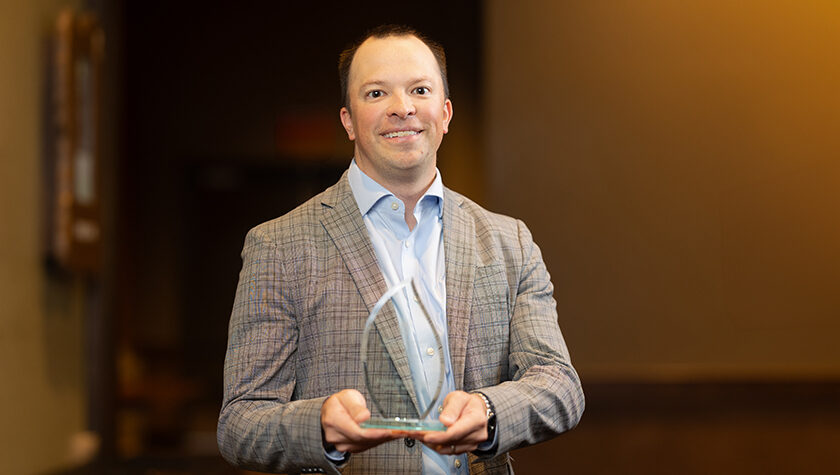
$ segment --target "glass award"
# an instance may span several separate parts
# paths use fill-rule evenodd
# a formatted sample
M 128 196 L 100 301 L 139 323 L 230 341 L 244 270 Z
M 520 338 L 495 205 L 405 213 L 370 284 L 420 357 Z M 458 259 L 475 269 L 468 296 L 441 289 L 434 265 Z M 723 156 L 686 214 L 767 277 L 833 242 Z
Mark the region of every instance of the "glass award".
M 428 415 L 438 403 L 444 382 L 445 372 L 444 350 L 440 333 L 433 322 L 413 280 L 405 280 L 387 291 L 377 302 L 366 321 L 361 342 L 361 357 L 366 387 L 374 409 L 372 417 L 360 425 L 364 428 L 390 429 L 404 431 L 445 431 L 446 427 L 439 420 L 426 420 Z M 432 380 L 427 379 L 421 383 L 430 395 L 425 408 L 419 415 L 413 411 L 414 407 L 409 395 L 419 385 L 415 384 L 413 388 L 407 388 L 395 371 L 396 366 L 376 329 L 376 319 L 382 309 L 389 304 L 393 305 L 397 318 L 399 330 L 391 329 L 393 335 L 399 335 L 391 344 L 400 344 L 406 356 L 412 352 L 420 352 L 425 365 L 431 365 L 438 370 L 432 372 Z M 406 335 L 414 333 L 403 330 L 411 323 L 399 319 L 403 318 L 397 307 L 397 299 L 402 299 L 407 305 L 407 299 L 411 299 L 416 303 L 415 309 L 419 308 L 420 317 L 427 323 L 436 344 L 422 350 L 418 349 L 416 341 L 406 339 Z M 401 412 L 394 408 L 402 408 L 413 412 Z M 421 401 L 418 406 L 424 407 Z M 407 361 L 403 366 L 408 367 Z M 409 376 L 414 377 L 409 371 Z

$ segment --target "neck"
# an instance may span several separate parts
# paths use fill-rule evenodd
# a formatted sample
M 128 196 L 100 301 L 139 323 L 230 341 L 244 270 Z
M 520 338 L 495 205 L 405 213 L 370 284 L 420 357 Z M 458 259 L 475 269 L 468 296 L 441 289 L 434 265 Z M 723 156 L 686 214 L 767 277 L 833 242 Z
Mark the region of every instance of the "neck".
M 417 191 L 413 189 L 406 190 L 403 192 L 388 188 L 393 194 L 405 204 L 405 212 L 404 217 L 407 225 L 410 231 L 413 230 L 416 225 L 416 219 L 414 215 L 414 208 L 419 200 L 430 186 L 435 177 L 433 176 L 431 181 Z
M 357 166 L 367 175 L 372 179 L 381 185 L 404 203 L 405 207 L 405 220 L 410 230 L 412 230 L 416 224 L 413 212 L 416 205 L 419 200 L 430 187 L 436 176 L 436 169 L 433 167 L 428 171 L 418 174 L 415 170 L 413 173 L 397 174 L 393 174 L 396 176 L 383 176 L 365 166 L 357 160 Z
M 436 174 L 432 174 L 430 178 L 421 182 L 417 181 L 409 183 L 401 183 L 381 184 L 405 204 L 405 213 L 404 217 L 409 230 L 413 230 L 416 225 L 416 220 L 414 214 L 415 207 L 418 201 L 429 188 L 434 180 Z

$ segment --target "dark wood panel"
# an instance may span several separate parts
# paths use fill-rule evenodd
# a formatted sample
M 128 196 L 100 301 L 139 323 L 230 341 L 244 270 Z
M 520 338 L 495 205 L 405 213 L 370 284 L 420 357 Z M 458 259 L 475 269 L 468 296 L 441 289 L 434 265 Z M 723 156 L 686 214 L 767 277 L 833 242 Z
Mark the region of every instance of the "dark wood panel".
M 835 455 L 840 443 L 840 381 L 807 383 L 771 383 L 749 382 L 664 384 L 625 383 L 585 385 L 587 408 L 580 425 L 572 431 L 548 442 L 513 452 L 514 468 L 518 473 L 615 474 L 807 474 L 840 473 L 840 460 Z

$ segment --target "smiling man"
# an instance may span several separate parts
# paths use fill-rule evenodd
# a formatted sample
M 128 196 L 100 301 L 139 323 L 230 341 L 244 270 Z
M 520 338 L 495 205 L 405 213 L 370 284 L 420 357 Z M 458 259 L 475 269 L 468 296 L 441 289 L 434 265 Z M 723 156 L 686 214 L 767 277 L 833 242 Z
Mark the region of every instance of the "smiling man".
M 453 117 L 443 48 L 407 27 L 385 26 L 374 30 L 340 55 L 339 68 L 344 103 L 339 117 L 355 147 L 354 159 L 338 183 L 286 215 L 250 230 L 243 251 L 243 266 L 232 313 L 225 371 L 224 400 L 218 427 L 219 446 L 227 461 L 244 468 L 279 472 L 464 474 L 469 473 L 509 473 L 509 450 L 543 441 L 575 426 L 583 413 L 584 396 L 558 325 L 553 289 L 539 251 L 522 221 L 491 213 L 444 186 L 436 166 L 438 149 Z M 405 432 L 359 427 L 372 412 L 360 362 L 361 337 L 367 315 L 386 290 L 409 278 L 419 283 L 419 295 L 445 345 L 442 396 L 434 401 L 424 375 L 433 370 L 422 352 L 395 346 L 388 327 L 435 353 L 423 341 L 430 333 L 416 317 L 417 307 L 402 302 L 376 331 L 388 353 L 406 356 L 389 362 L 388 375 L 404 393 L 391 403 L 416 416 L 431 408 L 430 419 L 439 419 L 447 429 L 442 432 Z
M 446 94 L 440 67 L 428 46 L 416 36 L 393 36 L 381 38 L 369 38 L 357 49 L 350 65 L 345 98 L 346 103 L 339 114 L 350 139 L 355 142 L 355 162 L 363 173 L 391 191 L 406 203 L 406 216 L 410 228 L 413 206 L 431 184 L 436 175 L 436 154 L 452 117 L 452 104 Z

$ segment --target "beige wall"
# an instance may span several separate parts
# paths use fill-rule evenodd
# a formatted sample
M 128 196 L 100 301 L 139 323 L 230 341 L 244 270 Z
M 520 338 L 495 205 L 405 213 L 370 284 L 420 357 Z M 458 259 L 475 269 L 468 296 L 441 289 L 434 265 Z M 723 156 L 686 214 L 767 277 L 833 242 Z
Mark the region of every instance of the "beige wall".
M 840 185 L 840 3 L 833 1 L 779 2 L 669 1 L 495 1 L 487 2 L 486 92 L 487 127 L 484 146 L 488 154 L 492 208 L 524 218 L 540 243 L 555 283 L 561 321 L 576 363 L 586 378 L 595 379 L 809 378 L 840 377 Z
M 0 374 L 2 378 L 0 397 L 0 473 L 29 474 L 56 468 L 68 461 L 70 436 L 85 428 L 82 334 L 82 290 L 80 282 L 49 280 L 42 269 L 40 250 L 41 128 L 44 46 L 45 37 L 59 8 L 72 2 L 57 0 L 0 0 Z

